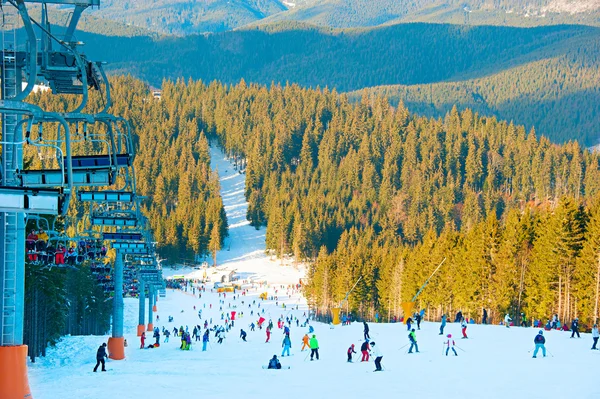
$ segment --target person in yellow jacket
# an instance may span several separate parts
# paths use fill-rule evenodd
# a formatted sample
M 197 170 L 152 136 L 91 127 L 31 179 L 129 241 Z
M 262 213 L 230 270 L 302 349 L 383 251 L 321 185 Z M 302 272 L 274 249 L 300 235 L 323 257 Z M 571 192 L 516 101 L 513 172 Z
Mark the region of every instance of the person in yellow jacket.
M 309 344 L 311 351 L 310 360 L 313 361 L 313 356 L 317 355 L 316 356 L 316 359 L 319 360 L 319 356 L 318 349 L 319 349 L 318 340 L 316 339 L 316 335 L 313 335 L 311 339 L 310 340 Z
M 308 334 L 305 334 L 302 340 L 303 344 L 302 345 L 301 351 L 304 351 L 305 349 L 310 347 L 309 344 L 309 338 Z

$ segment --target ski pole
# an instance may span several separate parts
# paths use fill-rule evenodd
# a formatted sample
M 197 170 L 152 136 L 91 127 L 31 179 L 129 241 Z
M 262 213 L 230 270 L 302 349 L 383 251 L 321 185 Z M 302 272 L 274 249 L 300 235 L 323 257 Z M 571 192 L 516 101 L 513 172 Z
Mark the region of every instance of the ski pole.
M 467 352 L 463 349 L 455 345 L 455 347 L 461 350 L 466 353 Z
M 399 348 L 398 350 L 401 350 L 407 346 L 411 344 L 409 343 Z

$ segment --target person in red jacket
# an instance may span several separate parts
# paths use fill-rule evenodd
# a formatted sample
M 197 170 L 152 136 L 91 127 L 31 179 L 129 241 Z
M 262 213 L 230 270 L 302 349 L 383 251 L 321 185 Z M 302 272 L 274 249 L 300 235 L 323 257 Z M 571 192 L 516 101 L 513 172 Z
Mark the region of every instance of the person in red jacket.
M 352 355 L 358 353 L 354 350 L 355 346 L 353 343 L 349 348 L 347 352 L 348 359 L 347 360 L 348 362 L 352 362 Z
M 267 337 L 265 343 L 268 343 L 270 339 L 271 332 L 269 327 L 267 327 L 266 331 L 266 335 Z
M 140 349 L 144 349 L 145 347 L 145 332 L 142 332 L 142 334 L 140 338 L 141 340 L 141 344 Z
M 365 340 L 361 346 L 362 359 L 361 362 L 368 362 L 369 360 L 369 350 L 371 349 L 369 345 L 369 341 L 367 340 Z

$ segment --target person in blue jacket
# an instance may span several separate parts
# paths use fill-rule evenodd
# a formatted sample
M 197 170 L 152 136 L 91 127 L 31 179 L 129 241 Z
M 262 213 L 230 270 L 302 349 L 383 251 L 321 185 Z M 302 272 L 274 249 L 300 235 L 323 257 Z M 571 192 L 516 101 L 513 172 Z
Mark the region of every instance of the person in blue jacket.
M 539 330 L 538 334 L 534 339 L 535 349 L 533 354 L 533 358 L 536 358 L 538 353 L 539 349 L 542 349 L 543 356 L 546 357 L 545 338 L 543 335 L 543 330 Z
M 442 316 L 440 330 L 440 331 L 439 335 L 443 335 L 443 332 L 446 325 L 446 316 L 445 314 L 443 315 Z
M 202 351 L 206 351 L 206 348 L 209 342 L 209 330 L 207 329 L 204 334 L 203 337 L 203 342 Z
M 280 356 L 284 357 L 287 352 L 288 357 L 289 355 L 290 357 L 291 340 L 289 336 L 289 335 L 286 334 L 283 340 L 282 345 L 283 348 L 282 355 Z

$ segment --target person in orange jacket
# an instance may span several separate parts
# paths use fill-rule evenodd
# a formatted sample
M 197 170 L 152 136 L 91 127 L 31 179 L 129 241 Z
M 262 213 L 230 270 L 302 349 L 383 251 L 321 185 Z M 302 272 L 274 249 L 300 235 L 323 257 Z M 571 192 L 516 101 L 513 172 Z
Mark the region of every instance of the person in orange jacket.
M 309 337 L 306 333 L 302 340 L 303 344 L 302 345 L 301 351 L 305 351 L 304 350 L 309 348 Z

